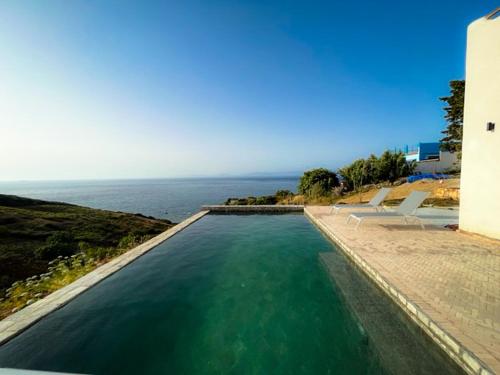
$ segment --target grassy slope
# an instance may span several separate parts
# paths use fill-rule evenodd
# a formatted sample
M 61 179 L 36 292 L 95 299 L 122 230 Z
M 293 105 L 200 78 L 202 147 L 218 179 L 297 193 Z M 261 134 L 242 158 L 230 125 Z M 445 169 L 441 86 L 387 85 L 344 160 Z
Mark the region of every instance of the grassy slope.
M 151 236 L 161 233 L 173 225 L 170 221 L 151 218 L 136 214 L 132 214 L 93 209 L 64 203 L 44 201 L 5 195 L 0 195 L 0 290 L 9 286 L 15 281 L 37 274 L 46 272 L 49 262 L 35 258 L 34 253 L 35 249 L 45 244 L 46 238 L 57 231 L 70 232 L 77 242 L 81 241 L 95 247 L 116 247 L 121 239 L 129 234 L 140 236 Z M 78 247 L 75 242 L 75 252 Z
M 458 201 L 454 201 L 441 198 L 436 195 L 437 189 L 442 188 L 455 188 L 459 187 L 460 179 L 450 179 L 442 181 L 432 180 L 422 180 L 411 183 L 405 183 L 399 186 L 395 186 L 384 203 L 398 203 L 410 194 L 410 192 L 414 190 L 431 192 L 431 194 L 425 203 L 432 204 L 438 206 L 458 206 Z M 359 194 L 354 194 L 339 200 L 339 203 L 352 203 L 367 202 L 377 193 L 379 189 L 374 187 L 367 191 Z
M 435 180 L 422 180 L 411 183 L 407 183 L 397 186 L 388 186 L 394 188 L 383 203 L 390 205 L 398 204 L 414 190 L 431 192 L 430 196 L 423 204 L 431 204 L 435 206 L 441 206 L 445 207 L 454 206 L 458 206 L 459 201 L 440 197 L 437 193 L 439 188 L 458 188 L 460 183 L 459 179 L 455 178 L 441 181 Z M 366 188 L 360 193 L 351 193 L 341 197 L 342 198 L 322 197 L 305 199 L 304 195 L 298 195 L 285 199 L 279 201 L 278 204 L 298 204 L 321 205 L 328 205 L 334 203 L 353 203 L 368 202 L 378 191 L 380 187 L 371 186 Z

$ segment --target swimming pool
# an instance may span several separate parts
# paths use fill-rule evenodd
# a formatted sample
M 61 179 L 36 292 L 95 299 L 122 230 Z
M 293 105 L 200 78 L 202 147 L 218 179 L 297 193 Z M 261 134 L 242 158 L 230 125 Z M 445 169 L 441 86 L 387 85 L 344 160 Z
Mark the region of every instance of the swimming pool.
M 214 373 L 263 374 L 331 374 L 338 373 L 361 374 L 418 373 L 457 373 L 458 368 L 403 317 L 389 307 L 391 302 L 367 281 L 302 214 L 280 215 L 208 215 L 32 326 L 0 348 L 0 366 L 93 374 L 210 374 Z

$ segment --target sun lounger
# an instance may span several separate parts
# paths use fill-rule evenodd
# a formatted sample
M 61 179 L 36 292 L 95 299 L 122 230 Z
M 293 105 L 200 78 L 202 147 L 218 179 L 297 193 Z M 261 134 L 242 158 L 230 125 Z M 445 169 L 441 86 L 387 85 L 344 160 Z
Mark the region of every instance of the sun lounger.
M 368 203 L 356 204 L 337 204 L 332 206 L 330 213 L 334 212 L 335 214 L 339 213 L 341 209 L 347 209 L 370 208 L 374 208 L 377 212 L 381 204 L 392 189 L 390 188 L 381 188 L 377 193 Z
M 347 220 L 347 224 L 352 219 L 357 221 L 356 230 L 363 220 L 368 219 L 388 219 L 401 218 L 405 224 L 409 224 L 409 221 L 418 222 L 423 229 L 425 229 L 424 225 L 421 219 L 415 216 L 415 211 L 427 197 L 430 193 L 429 192 L 413 191 L 395 210 L 394 212 L 385 212 L 363 213 L 355 213 L 350 215 Z

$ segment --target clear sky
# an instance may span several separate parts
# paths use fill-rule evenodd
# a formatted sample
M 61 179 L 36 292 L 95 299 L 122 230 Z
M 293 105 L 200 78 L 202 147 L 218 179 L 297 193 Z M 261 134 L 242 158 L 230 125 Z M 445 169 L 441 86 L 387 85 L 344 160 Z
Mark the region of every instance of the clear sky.
M 466 25 L 495 8 L 494 1 L 469 0 L 431 1 L 296 1 L 123 1 L 90 0 L 78 1 L 0 0 L 0 180 L 156 177 L 231 175 L 262 172 L 288 174 L 314 167 L 336 168 L 356 158 L 418 141 L 437 141 L 444 126 L 442 104 L 437 98 L 448 93 L 448 80 L 464 78 Z

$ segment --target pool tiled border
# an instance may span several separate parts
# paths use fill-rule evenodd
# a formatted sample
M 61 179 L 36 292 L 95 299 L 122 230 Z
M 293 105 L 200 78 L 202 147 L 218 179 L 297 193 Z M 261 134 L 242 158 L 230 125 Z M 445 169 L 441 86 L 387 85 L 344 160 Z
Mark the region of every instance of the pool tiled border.
M 130 263 L 187 227 L 210 212 L 207 210 L 203 210 L 155 237 L 117 257 L 99 267 L 68 285 L 52 293 L 46 297 L 28 306 L 0 321 L 0 345 L 10 340 L 50 313 L 60 308 L 85 291 L 121 269 Z
M 430 318 L 417 304 L 409 299 L 395 286 L 389 282 L 364 260 L 343 241 L 318 218 L 308 211 L 306 206 L 304 212 L 305 216 L 333 241 L 358 267 L 398 305 L 402 308 L 411 319 L 431 338 L 458 364 L 463 368 L 466 373 L 478 375 L 494 375 L 493 371 L 473 353 L 460 343 L 451 335 L 437 323 Z

